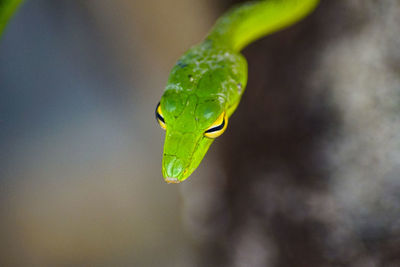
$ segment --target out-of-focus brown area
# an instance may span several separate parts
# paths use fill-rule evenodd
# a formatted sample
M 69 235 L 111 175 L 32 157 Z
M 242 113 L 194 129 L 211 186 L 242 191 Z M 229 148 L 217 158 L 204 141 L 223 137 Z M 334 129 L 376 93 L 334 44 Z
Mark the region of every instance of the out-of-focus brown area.
M 216 141 L 200 167 L 190 179 L 179 185 L 166 185 L 161 178 L 161 156 L 163 134 L 154 121 L 154 108 L 160 97 L 171 66 L 186 49 L 201 40 L 221 12 L 238 1 L 121 1 L 61 1 L 37 0 L 26 3 L 9 25 L 0 46 L 0 266 L 268 266 L 275 267 L 308 266 L 400 266 L 400 107 L 400 36 L 400 3 L 395 0 L 323 1 L 312 15 L 297 25 L 252 44 L 243 51 L 249 63 L 249 81 L 245 95 L 225 134 Z

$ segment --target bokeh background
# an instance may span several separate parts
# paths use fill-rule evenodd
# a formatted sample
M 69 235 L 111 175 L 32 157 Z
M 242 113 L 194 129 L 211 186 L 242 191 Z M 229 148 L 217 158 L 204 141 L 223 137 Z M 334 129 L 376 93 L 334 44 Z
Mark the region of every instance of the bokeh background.
M 192 45 L 201 41 L 217 17 L 231 5 L 241 1 L 221 0 L 149 0 L 143 1 L 71 0 L 28 0 L 10 22 L 0 43 L 0 266 L 269 266 L 273 267 L 354 266 L 400 266 L 400 116 L 400 3 L 396 0 L 324 0 L 312 15 L 297 25 L 252 44 L 243 51 L 249 62 L 249 81 L 245 95 L 225 134 L 214 143 L 202 164 L 190 179 L 179 185 L 166 185 L 161 177 L 161 156 L 164 133 L 154 121 L 154 108 L 162 93 L 170 69 L 182 53 Z

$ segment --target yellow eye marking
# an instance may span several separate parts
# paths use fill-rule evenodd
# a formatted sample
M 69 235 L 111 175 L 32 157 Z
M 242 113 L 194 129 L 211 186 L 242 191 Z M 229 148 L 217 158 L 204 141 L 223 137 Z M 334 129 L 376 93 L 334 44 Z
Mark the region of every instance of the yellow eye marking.
M 228 122 L 228 119 L 225 112 L 223 112 L 211 126 L 205 131 L 204 135 L 209 138 L 215 138 L 219 136 L 226 130 Z
M 155 116 L 157 121 L 162 129 L 166 130 L 166 126 L 163 114 L 162 113 L 160 103 L 158 103 L 155 113 Z

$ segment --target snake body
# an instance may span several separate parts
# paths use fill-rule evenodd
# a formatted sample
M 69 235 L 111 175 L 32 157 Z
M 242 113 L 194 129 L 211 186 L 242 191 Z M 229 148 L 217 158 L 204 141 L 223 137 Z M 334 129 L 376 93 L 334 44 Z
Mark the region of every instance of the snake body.
M 227 127 L 229 119 L 237 107 L 239 103 L 247 82 L 247 62 L 240 52 L 244 47 L 257 39 L 291 25 L 303 18 L 317 6 L 319 0 L 266 0 L 264 1 L 248 2 L 233 8 L 219 18 L 203 42 L 191 48 L 180 58 L 172 69 L 164 92 L 155 112 L 156 118 L 161 127 L 166 130 L 162 166 L 162 171 L 165 181 L 169 183 L 178 183 L 188 178 L 199 165 L 215 138 L 221 135 Z

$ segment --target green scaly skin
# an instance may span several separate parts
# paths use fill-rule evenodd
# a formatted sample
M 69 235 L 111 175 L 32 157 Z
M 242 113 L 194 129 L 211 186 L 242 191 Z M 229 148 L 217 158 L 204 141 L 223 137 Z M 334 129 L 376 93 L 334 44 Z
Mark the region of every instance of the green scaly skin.
M 250 2 L 235 7 L 222 16 L 217 22 L 203 42 L 187 51 L 178 61 L 172 70 L 164 93 L 161 98 L 160 105 L 163 117 L 165 121 L 166 133 L 162 165 L 162 171 L 165 181 L 169 183 L 178 183 L 188 178 L 198 166 L 214 140 L 205 136 L 205 131 L 225 112 L 228 118 L 232 115 L 239 103 L 247 81 L 247 62 L 240 52 L 245 46 L 261 37 L 291 25 L 303 18 L 317 6 L 319 0 L 268 0 L 264 1 Z

